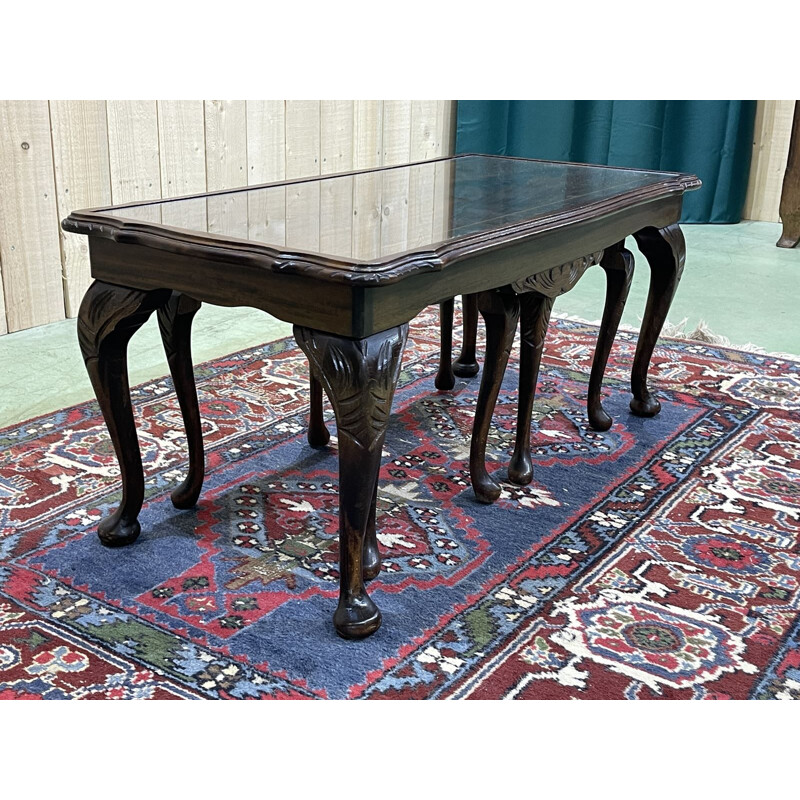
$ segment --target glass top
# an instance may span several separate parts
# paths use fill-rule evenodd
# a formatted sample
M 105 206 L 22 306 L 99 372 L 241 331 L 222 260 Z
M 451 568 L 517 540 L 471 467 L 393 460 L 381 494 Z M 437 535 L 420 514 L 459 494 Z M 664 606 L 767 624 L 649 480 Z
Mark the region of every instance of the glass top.
M 153 222 L 197 233 L 207 233 L 261 243 L 277 249 L 325 255 L 355 263 L 384 259 L 471 235 L 487 233 L 606 200 L 676 178 L 678 174 L 565 163 L 471 155 L 346 175 L 321 177 L 268 187 L 239 189 L 216 194 L 99 209 L 95 213 L 113 217 Z

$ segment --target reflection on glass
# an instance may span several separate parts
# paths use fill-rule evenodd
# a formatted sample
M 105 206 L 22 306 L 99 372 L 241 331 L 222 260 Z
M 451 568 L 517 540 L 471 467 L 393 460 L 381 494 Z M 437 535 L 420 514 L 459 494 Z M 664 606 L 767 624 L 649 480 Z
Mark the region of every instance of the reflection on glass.
M 177 228 L 260 242 L 273 247 L 323 254 L 351 261 L 372 261 L 464 236 L 495 230 L 539 217 L 552 215 L 664 181 L 664 173 L 476 156 L 387 169 L 355 175 L 319 178 L 264 188 L 241 189 L 205 197 L 159 201 L 136 207 L 117 207 L 103 214 L 160 223 Z

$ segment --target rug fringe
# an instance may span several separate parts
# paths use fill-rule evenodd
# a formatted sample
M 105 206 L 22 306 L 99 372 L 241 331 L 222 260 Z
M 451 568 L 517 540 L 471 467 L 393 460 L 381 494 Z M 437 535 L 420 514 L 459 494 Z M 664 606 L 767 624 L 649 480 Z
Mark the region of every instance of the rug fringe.
M 706 322 L 701 319 L 693 331 L 685 333 L 689 318 L 685 318 L 676 324 L 665 322 L 661 334 L 661 338 L 678 339 L 698 342 L 740 351 L 777 358 L 794 361 L 800 360 L 800 355 L 781 352 L 769 352 L 757 345 L 750 342 L 741 345 L 732 343 L 727 337 L 713 333 Z M 601 324 L 600 320 L 590 321 L 574 315 L 552 313 L 554 318 L 596 326 Z M 626 332 L 638 334 L 639 328 L 632 325 L 621 323 L 619 329 Z

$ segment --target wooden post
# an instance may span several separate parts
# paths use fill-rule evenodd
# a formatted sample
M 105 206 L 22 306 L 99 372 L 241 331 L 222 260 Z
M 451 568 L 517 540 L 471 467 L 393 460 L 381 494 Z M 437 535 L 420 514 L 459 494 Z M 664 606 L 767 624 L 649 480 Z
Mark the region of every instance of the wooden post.
M 796 101 L 786 170 L 784 177 L 780 206 L 780 216 L 783 224 L 782 235 L 777 243 L 777 247 L 791 248 L 795 247 L 800 239 L 800 102 Z

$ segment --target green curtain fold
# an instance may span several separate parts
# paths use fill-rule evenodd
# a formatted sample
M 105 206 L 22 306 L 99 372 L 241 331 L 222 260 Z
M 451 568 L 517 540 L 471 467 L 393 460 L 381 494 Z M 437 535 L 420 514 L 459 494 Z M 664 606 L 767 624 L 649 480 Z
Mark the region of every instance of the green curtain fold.
M 471 152 L 693 173 L 703 180 L 702 189 L 684 195 L 682 223 L 734 223 L 740 221 L 749 175 L 756 107 L 756 101 L 458 101 L 457 110 L 456 153 Z

